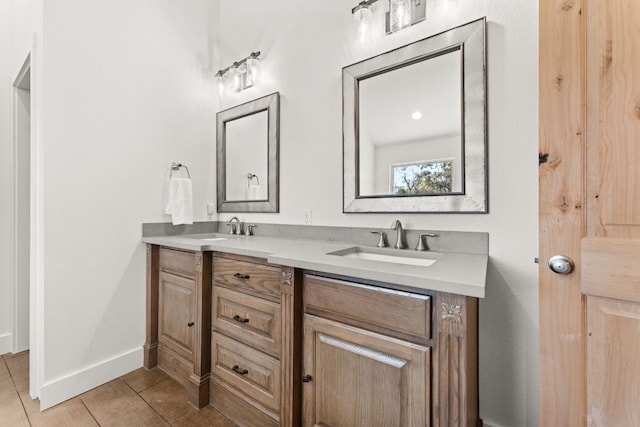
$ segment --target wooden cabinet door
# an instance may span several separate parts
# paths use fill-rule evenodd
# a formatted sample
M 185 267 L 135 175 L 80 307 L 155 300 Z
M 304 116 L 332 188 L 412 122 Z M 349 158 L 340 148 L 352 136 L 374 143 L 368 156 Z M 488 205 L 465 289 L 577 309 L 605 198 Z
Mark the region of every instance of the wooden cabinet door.
M 430 373 L 430 352 L 429 348 L 309 315 L 304 316 L 304 327 L 303 374 L 311 376 L 311 380 L 303 385 L 303 425 L 309 427 L 315 426 L 332 427 L 404 427 L 428 425 L 430 417 L 429 409 Z
M 545 265 L 540 270 L 540 426 L 640 426 L 640 222 L 640 31 L 640 2 L 636 0 L 581 0 L 571 1 L 541 0 L 540 5 L 540 253 L 543 263 L 552 255 L 567 255 L 575 261 L 576 271 L 563 276 L 552 273 Z
M 158 325 L 159 341 L 178 354 L 189 361 L 193 361 L 193 355 L 195 335 L 196 299 L 195 281 L 161 271 L 159 283 L 159 312 Z

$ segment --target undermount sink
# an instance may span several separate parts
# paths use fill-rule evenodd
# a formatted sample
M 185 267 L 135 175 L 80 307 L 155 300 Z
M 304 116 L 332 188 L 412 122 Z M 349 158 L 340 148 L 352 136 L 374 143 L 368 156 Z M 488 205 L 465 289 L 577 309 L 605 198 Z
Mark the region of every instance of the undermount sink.
M 215 237 L 211 238 L 204 238 L 200 240 L 211 241 L 220 241 L 227 240 L 227 238 L 219 237 Z
M 353 247 L 342 250 L 328 253 L 330 255 L 352 258 L 363 260 L 409 265 L 427 267 L 432 265 L 438 260 L 428 256 L 422 252 L 403 250 L 382 249 L 366 247 Z

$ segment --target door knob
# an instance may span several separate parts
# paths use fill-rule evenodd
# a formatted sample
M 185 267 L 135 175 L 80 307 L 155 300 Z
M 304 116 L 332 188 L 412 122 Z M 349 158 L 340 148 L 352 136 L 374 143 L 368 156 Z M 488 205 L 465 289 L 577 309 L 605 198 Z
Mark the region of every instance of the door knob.
M 550 258 L 548 264 L 551 270 L 558 274 L 565 275 L 570 274 L 574 270 L 575 266 L 574 261 L 570 258 L 566 256 L 561 255 L 557 255 Z

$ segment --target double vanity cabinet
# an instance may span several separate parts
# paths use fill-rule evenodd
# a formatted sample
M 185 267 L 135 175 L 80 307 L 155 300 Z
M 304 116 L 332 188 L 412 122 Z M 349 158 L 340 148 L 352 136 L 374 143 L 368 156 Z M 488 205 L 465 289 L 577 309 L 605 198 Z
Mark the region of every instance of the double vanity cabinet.
M 477 331 L 478 301 L 476 297 L 429 290 L 414 292 L 390 283 L 271 263 L 264 258 L 218 251 L 197 251 L 147 244 L 147 338 L 144 349 L 146 368 L 158 367 L 185 386 L 189 401 L 198 408 L 210 404 L 240 426 L 325 426 L 476 426 L 480 423 L 478 413 Z

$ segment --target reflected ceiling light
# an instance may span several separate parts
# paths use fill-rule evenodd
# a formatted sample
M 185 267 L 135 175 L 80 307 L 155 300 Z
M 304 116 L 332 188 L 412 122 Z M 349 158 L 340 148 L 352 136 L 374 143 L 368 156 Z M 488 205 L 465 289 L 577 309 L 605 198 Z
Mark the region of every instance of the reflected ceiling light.
M 411 115 L 412 119 L 416 120 L 420 120 L 422 117 L 422 113 L 420 111 L 416 111 Z
M 260 61 L 258 58 L 262 52 L 257 51 L 225 68 L 218 70 L 215 75 L 218 89 L 218 93 L 221 99 L 225 97 L 227 91 L 232 92 L 238 92 L 253 86 L 259 82 L 260 76 Z

